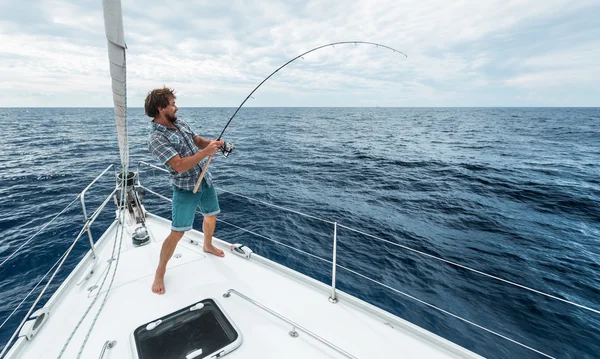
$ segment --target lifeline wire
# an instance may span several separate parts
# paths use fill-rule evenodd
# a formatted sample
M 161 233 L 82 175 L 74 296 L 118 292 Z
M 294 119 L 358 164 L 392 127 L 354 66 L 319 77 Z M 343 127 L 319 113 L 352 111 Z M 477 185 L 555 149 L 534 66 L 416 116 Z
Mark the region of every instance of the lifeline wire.
M 123 201 L 123 208 L 121 218 L 121 234 L 119 238 L 119 246 L 116 257 L 115 262 L 114 270 L 108 287 L 100 307 L 93 320 L 78 353 L 77 359 L 80 358 L 98 318 L 106 303 L 109 294 L 114 282 L 119 263 L 122 245 L 123 240 L 123 236 L 125 224 L 125 220 L 124 216 L 126 205 Z M 100 288 L 98 291 L 98 297 L 100 294 Z M 123 185 L 125 184 L 126 179 L 124 179 Z M 125 197 L 124 201 L 126 200 L 127 196 L 126 194 Z M 107 271 L 107 277 L 109 272 Z
M 21 322 L 17 327 L 13 334 L 0 353 L 0 359 L 11 348 L 11 344 L 15 338 L 22 328 L 24 324 L 29 318 L 33 310 L 36 306 L 54 279 L 57 273 L 60 269 L 78 241 L 85 232 L 90 223 L 93 222 L 94 215 L 88 219 L 72 243 L 67 250 L 59 260 L 58 263 L 58 267 L 54 271 L 52 275 L 38 296 Z
M 500 277 L 486 273 L 482 271 L 433 255 L 418 250 L 401 244 L 397 243 L 360 231 L 337 222 L 337 226 L 370 237 L 379 241 L 399 247 L 428 257 L 484 276 L 540 295 L 589 311 L 600 314 L 600 310 L 590 307 L 552 295 Z M 284 207 L 276 205 L 239 194 L 219 188 L 220 191 L 244 198 L 250 201 L 254 201 L 272 207 L 324 222 L 332 224 L 335 222 L 334 221 L 323 219 L 309 215 Z M 149 192 L 170 202 L 171 200 L 145 187 L 141 187 Z M 228 223 L 218 219 L 218 221 L 228 224 Z M 325 261 L 327 260 L 320 258 L 318 258 Z M 255 232 L 249 232 L 253 234 Z
M 66 253 L 60 262 L 57 268 L 52 275 L 34 302 L 22 321 L 17 328 L 0 354 L 0 359 L 8 350 L 13 340 L 29 317 L 37 304 L 40 300 L 61 267 L 79 239 L 85 232 L 85 225 L 80 231 L 76 238 L 68 249 Z
M 69 344 L 82 323 L 96 302 L 105 283 L 112 266 L 112 259 L 114 259 L 117 242 L 121 243 L 125 224 L 124 217 L 124 208 L 120 214 L 120 218 L 121 226 L 118 226 L 115 235 L 115 240 L 113 244 L 111 259 L 108 265 L 108 269 L 98 290 L 98 295 L 96 295 L 82 316 L 64 344 L 57 358 L 58 359 L 62 358 Z M 100 311 L 102 310 L 106 297 L 95 317 L 82 346 L 78 352 L 77 359 L 81 356 L 89 335 L 89 333 L 95 324 Z M 127 196 L 125 184 L 127 180 L 126 172 L 122 172 L 124 173 L 121 184 L 121 188 L 120 203 L 123 204 Z M 121 229 L 120 239 L 119 237 L 119 229 Z M 115 265 L 115 274 L 116 270 L 117 262 Z M 112 278 L 114 280 L 114 273 Z M 108 289 L 106 295 L 108 295 Z M 112 279 L 111 284 L 112 286 Z
M 532 347 L 528 346 L 509 337 L 482 326 L 441 308 L 419 299 L 413 296 L 398 290 L 392 287 L 368 277 L 337 263 L 337 266 L 343 269 L 380 285 L 393 291 L 423 304 L 469 324 L 518 345 L 548 358 L 555 359 L 555 358 Z M 268 240 L 309 256 L 331 264 L 332 262 L 307 252 L 300 250 L 288 245 L 270 238 L 240 227 L 228 222 L 221 220 L 216 220 L 246 232 Z M 281 207 L 269 204 L 265 202 L 259 201 L 268 205 L 273 206 L 292 212 L 305 215 L 301 213 Z M 171 201 L 167 198 L 157 194 L 158 196 L 168 201 Z M 353 229 L 345 226 L 341 226 L 348 229 Z M 233 192 L 225 191 L 229 193 L 234 194 Z M 156 193 L 152 191 L 148 191 L 154 194 Z M 507 281 L 506 282 L 513 284 L 515 284 Z M 241 196 L 250 199 L 248 197 Z
M 60 212 L 51 220 L 48 222 L 39 230 L 14 251 L 13 253 L 6 258 L 0 263 L 0 267 L 1 267 L 9 260 L 14 256 L 25 246 L 35 237 L 45 229 L 57 218 L 62 214 L 76 201 L 81 197 L 81 194 L 80 194 Z
M 38 282 L 22 300 L 18 305 L 4 321 L 1 325 L 0 323 L 0 329 L 7 323 L 9 319 L 10 319 L 29 297 L 38 287 L 53 269 L 56 267 L 66 254 L 66 251 L 54 264 Z

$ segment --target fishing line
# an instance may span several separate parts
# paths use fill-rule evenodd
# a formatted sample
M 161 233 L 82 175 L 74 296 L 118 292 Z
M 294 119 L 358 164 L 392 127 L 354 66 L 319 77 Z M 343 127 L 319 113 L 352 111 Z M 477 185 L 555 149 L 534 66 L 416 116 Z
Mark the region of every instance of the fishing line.
M 372 42 L 360 41 L 341 41 L 322 45 L 309 50 L 293 58 L 275 70 L 264 79 L 253 89 L 239 106 L 230 118 L 221 132 L 217 139 L 218 142 L 221 138 L 233 119 L 249 98 L 252 98 L 253 93 L 259 88 L 270 78 L 277 72 L 296 60 L 300 58 L 304 59 L 304 56 L 317 50 L 331 46 L 335 48 L 335 45 L 354 44 L 354 45 L 363 44 L 373 45 L 378 48 L 380 47 L 391 50 L 395 53 L 398 53 L 408 57 L 405 53 L 388 46 L 381 44 Z M 196 193 L 205 174 L 209 166 L 213 156 L 210 156 L 206 162 L 198 180 L 192 192 Z M 233 149 L 233 144 L 227 143 L 221 149 L 223 154 L 226 158 L 230 154 Z
M 335 48 L 335 45 L 350 44 L 367 44 L 388 49 L 403 55 L 406 57 L 408 56 L 404 53 L 391 47 L 377 43 L 372 42 L 358 41 L 344 41 L 338 42 L 331 43 L 314 48 L 303 53 L 295 57 L 284 64 L 278 68 L 274 71 L 257 85 L 244 100 L 239 106 L 231 117 L 228 121 L 217 139 L 217 141 L 221 139 L 225 131 L 233 119 L 241 108 L 257 89 L 277 72 L 299 58 L 301 58 L 305 55 L 323 48 L 331 46 Z

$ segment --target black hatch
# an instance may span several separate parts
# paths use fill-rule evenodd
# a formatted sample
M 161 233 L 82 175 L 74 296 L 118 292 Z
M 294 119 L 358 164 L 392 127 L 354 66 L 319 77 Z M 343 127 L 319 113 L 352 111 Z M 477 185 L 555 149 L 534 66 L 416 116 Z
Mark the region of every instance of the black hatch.
M 184 359 L 217 358 L 229 353 L 240 345 L 242 341 L 241 335 L 214 299 L 206 299 L 192 305 L 147 323 L 137 328 L 133 334 L 139 359 Z

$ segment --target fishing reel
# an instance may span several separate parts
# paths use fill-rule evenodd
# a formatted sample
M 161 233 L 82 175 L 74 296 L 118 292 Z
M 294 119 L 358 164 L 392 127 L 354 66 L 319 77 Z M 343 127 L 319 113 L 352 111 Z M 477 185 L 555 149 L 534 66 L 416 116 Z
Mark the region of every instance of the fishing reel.
M 224 157 L 228 157 L 231 153 L 235 147 L 232 142 L 227 142 L 229 143 L 225 143 L 223 147 L 221 147 L 222 154 Z

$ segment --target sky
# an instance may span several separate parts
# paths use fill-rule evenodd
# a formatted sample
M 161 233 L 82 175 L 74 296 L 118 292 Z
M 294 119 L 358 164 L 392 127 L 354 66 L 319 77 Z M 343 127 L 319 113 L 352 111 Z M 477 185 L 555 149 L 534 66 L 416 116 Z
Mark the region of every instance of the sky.
M 363 41 L 379 43 L 405 53 L 407 57 L 382 47 L 349 44 L 323 48 L 291 63 L 263 84 L 245 106 L 292 107 L 371 107 L 600 106 L 600 1 L 533 0 L 529 1 L 486 0 L 470 1 L 424 0 L 340 1 L 314 0 L 258 1 L 180 1 L 122 0 L 127 57 L 128 107 L 142 107 L 145 96 L 153 88 L 167 86 L 176 89 L 178 107 L 237 107 L 262 80 L 285 62 L 314 47 L 338 41 Z M 0 107 L 113 107 L 101 0 L 0 0 L 0 88 L 4 95 L 0 99 Z

